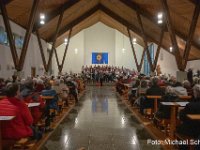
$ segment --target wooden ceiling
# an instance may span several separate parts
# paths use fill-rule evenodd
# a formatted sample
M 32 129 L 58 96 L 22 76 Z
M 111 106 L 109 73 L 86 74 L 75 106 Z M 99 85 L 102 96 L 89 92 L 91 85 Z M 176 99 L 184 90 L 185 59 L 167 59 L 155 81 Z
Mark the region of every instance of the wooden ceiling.
M 159 43 L 160 36 L 162 29 L 165 31 L 162 43 L 162 47 L 168 51 L 170 46 L 172 45 L 170 36 L 165 21 L 166 17 L 164 13 L 164 17 L 163 24 L 159 25 L 157 22 L 157 15 L 159 12 L 163 12 L 163 6 L 161 2 L 163 0 L 40 0 L 40 3 L 33 31 L 34 32 L 38 30 L 42 39 L 48 42 L 52 42 L 53 40 L 59 18 L 60 13 L 64 10 L 63 18 L 55 45 L 56 47 L 60 45 L 64 42 L 64 38 L 68 37 L 69 31 L 72 27 L 72 36 L 78 33 L 82 30 L 100 21 L 106 25 L 119 31 L 128 36 L 127 27 L 131 30 L 131 36 L 137 38 L 137 43 L 143 46 L 145 45 L 141 34 L 142 30 L 137 17 L 137 13 L 140 14 L 146 37 L 148 42 L 153 42 L 157 44 Z M 177 43 L 181 55 L 183 55 L 191 24 L 195 8 L 195 0 L 167 0 L 172 24 L 176 35 Z M 21 26 L 27 28 L 33 0 L 5 0 L 7 10 L 9 19 L 10 19 Z M 200 20 L 198 16 L 196 28 L 191 43 L 191 49 L 189 55 L 189 60 L 200 59 Z M 39 23 L 39 13 L 43 13 L 46 15 L 45 24 L 41 26 Z

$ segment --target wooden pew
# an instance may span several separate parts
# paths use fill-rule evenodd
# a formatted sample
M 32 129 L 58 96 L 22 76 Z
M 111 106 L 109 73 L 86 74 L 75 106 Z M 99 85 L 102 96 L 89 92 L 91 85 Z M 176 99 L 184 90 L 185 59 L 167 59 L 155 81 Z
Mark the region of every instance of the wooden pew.
M 200 120 L 200 114 L 188 114 L 187 117 L 192 120 Z
M 179 140 L 186 140 L 190 141 L 192 139 L 193 141 L 194 138 L 189 136 L 177 133 L 175 133 L 176 138 Z M 187 116 L 189 119 L 199 121 L 200 119 L 200 114 L 188 114 Z M 189 145 L 189 150 L 193 150 L 194 149 L 194 145 Z
M 155 95 L 147 95 L 147 97 L 146 95 L 147 99 L 154 99 L 154 109 L 153 113 L 157 112 L 158 108 L 158 99 L 161 99 L 162 97 L 163 96 Z
M 185 107 L 187 103 L 190 103 L 188 102 L 161 102 L 162 105 L 167 105 L 171 107 L 170 118 L 170 134 L 169 132 L 170 139 L 175 139 L 175 132 L 177 124 L 177 113 L 178 107 Z
M 179 99 L 183 100 L 188 101 L 192 99 L 192 96 L 179 96 Z

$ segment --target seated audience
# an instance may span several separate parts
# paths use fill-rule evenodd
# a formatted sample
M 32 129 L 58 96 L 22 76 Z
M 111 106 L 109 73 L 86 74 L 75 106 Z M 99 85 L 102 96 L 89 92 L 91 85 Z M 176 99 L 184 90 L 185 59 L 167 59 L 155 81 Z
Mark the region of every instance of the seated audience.
M 14 83 L 8 83 L 8 84 L 5 91 L 7 98 L 4 99 L 0 101 L 0 115 L 5 116 L 15 116 L 15 118 L 13 120 L 9 121 L 3 121 L 2 124 L 1 128 L 2 134 L 3 139 L 7 139 L 18 140 L 22 138 L 28 137 L 32 136 L 33 133 L 31 128 L 30 126 L 32 125 L 33 121 L 33 119 L 29 110 L 26 104 L 18 98 L 20 91 L 19 93 L 19 88 L 18 84 Z
M 147 88 L 146 95 L 158 95 L 163 96 L 164 94 L 163 88 L 162 90 L 158 85 L 158 80 L 157 78 L 153 78 L 151 82 L 152 86 L 148 89 Z M 155 107 L 154 106 L 154 100 L 152 99 L 143 98 L 142 100 L 141 98 L 140 107 L 140 113 L 143 114 L 144 114 L 144 109 L 151 108 Z

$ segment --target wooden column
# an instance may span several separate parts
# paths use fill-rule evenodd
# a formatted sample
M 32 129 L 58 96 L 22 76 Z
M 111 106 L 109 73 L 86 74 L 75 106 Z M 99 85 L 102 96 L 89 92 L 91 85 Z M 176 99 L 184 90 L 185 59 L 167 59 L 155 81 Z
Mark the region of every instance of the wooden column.
M 132 38 L 130 32 L 131 31 L 127 28 L 128 33 L 131 46 L 132 50 L 136 65 L 138 73 L 139 72 L 140 72 L 142 68 L 143 61 L 145 52 L 145 48 L 144 48 L 141 59 L 140 64 L 138 64 L 138 62 L 135 50 L 132 42 Z
M 139 24 L 141 27 L 141 32 L 145 46 L 145 49 L 148 61 L 150 66 L 150 70 L 152 71 L 153 69 L 152 60 L 151 62 L 151 57 L 150 53 L 148 49 L 147 37 L 146 37 L 144 29 L 141 18 L 139 13 L 137 11 L 137 17 Z
M 164 29 L 162 29 L 161 32 L 159 43 L 157 49 L 155 59 L 154 61 L 153 68 L 152 72 L 154 72 L 156 68 L 158 60 L 158 59 L 160 52 L 161 47 L 164 34 Z
M 18 63 L 18 57 L 15 45 L 15 42 L 14 41 L 12 32 L 9 20 L 5 6 L 4 2 L 2 1 L 4 0 L 0 0 L 0 6 L 2 15 L 4 22 L 4 23 L 6 30 L 8 38 L 10 48 L 12 56 L 13 61 L 15 68 L 16 69 L 17 69 Z
M 63 68 L 66 56 L 68 48 L 70 41 L 71 37 L 72 29 L 70 29 L 68 37 L 68 41 L 66 46 L 65 49 L 62 61 L 61 65 L 59 65 L 59 72 L 61 73 Z
M 47 66 L 48 70 L 50 68 L 50 64 L 52 59 L 53 53 L 54 51 L 55 53 L 56 59 L 58 67 L 59 69 L 59 63 L 57 53 L 55 49 L 56 40 L 58 36 L 60 29 L 63 17 L 64 11 L 65 10 L 63 10 L 60 15 L 59 18 L 57 25 L 56 30 L 53 41 L 52 47 L 49 58 Z
M 40 52 L 42 59 L 43 65 L 46 73 L 47 71 L 48 73 L 48 70 L 45 57 L 44 52 L 41 41 L 40 37 L 39 32 L 40 31 L 36 30 L 36 34 L 39 46 Z
M 21 71 L 23 68 L 24 63 L 28 47 L 29 42 L 33 28 L 35 21 L 36 16 L 38 7 L 39 5 L 40 0 L 34 0 L 29 19 L 26 33 L 23 45 L 22 51 L 20 57 L 19 63 L 17 69 L 17 70 Z
M 179 48 L 177 43 L 176 36 L 174 31 L 174 27 L 173 27 L 169 11 L 168 4 L 167 6 L 167 1 L 165 0 L 161 0 L 161 2 L 163 7 L 164 15 L 165 13 L 166 22 L 168 30 L 171 40 L 174 51 L 177 64 L 178 68 L 180 71 L 184 71 L 182 60 L 182 58 L 180 54 Z
M 200 1 L 198 0 L 196 2 L 196 4 L 195 9 L 193 15 L 192 21 L 190 27 L 189 33 L 186 43 L 184 54 L 183 56 L 184 60 L 183 69 L 185 70 L 187 63 L 189 55 L 189 53 L 190 51 L 193 38 L 193 36 L 195 32 L 196 27 L 199 15 L 200 9 Z

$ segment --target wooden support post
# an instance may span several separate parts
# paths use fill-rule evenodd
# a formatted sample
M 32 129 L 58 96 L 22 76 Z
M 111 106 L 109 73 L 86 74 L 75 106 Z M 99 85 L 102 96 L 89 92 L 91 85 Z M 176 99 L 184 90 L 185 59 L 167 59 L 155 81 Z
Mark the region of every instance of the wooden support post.
M 145 52 L 145 48 L 144 48 L 141 59 L 140 64 L 138 64 L 138 62 L 135 50 L 132 42 L 132 38 L 130 32 L 131 31 L 127 28 L 128 33 L 131 46 L 132 50 L 136 65 L 138 73 L 139 72 L 140 72 L 142 68 L 143 61 Z
M 147 38 L 145 34 L 145 33 L 142 21 L 139 13 L 137 11 L 137 17 L 139 24 L 141 27 L 141 31 L 143 39 L 145 45 L 145 49 L 146 53 L 150 68 L 151 72 L 153 69 L 153 65 L 152 64 L 151 57 L 150 53 L 148 49 Z
M 16 70 L 18 66 L 18 57 L 16 49 L 15 44 L 13 37 L 13 36 L 10 24 L 7 12 L 5 6 L 4 1 L 2 0 L 0 0 L 0 6 L 2 15 L 4 22 L 4 23 L 6 30 L 8 38 L 10 48 L 12 56 L 13 61 L 15 68 Z
M 40 0 L 34 0 L 33 3 L 33 4 L 29 18 L 27 29 L 24 41 L 22 51 L 21 53 L 19 62 L 18 67 L 17 69 L 21 71 L 23 68 L 24 63 L 28 47 L 29 42 L 33 28 L 35 21 L 36 16 L 38 7 L 40 2 Z
M 60 29 L 60 28 L 62 21 L 64 12 L 64 8 L 63 11 L 62 10 L 57 24 L 56 30 L 53 41 L 52 47 L 49 58 L 47 66 L 48 70 L 50 68 L 51 60 L 52 60 L 53 52 L 55 52 L 57 64 L 59 69 L 59 63 L 57 53 L 55 49 L 56 40 L 58 36 Z
M 193 36 L 195 32 L 196 27 L 199 15 L 200 9 L 200 1 L 198 0 L 196 2 L 196 4 L 195 9 L 193 15 L 192 21 L 190 27 L 189 33 L 186 43 L 184 54 L 183 56 L 184 60 L 183 69 L 185 70 L 187 63 L 189 55 L 190 50 L 191 48 L 191 44 L 193 37 Z
M 161 32 L 159 43 L 159 44 L 157 48 L 156 54 L 153 66 L 153 68 L 152 72 L 154 72 L 156 68 L 158 60 L 158 59 L 160 52 L 161 47 L 163 38 L 164 36 L 164 29 L 162 29 Z
M 71 37 L 72 29 L 70 29 L 68 37 L 68 41 L 66 46 L 65 49 L 62 61 L 61 65 L 59 65 L 59 72 L 61 73 L 63 68 L 66 56 L 68 48 L 70 41 Z
M 48 72 L 46 61 L 43 48 L 42 45 L 40 37 L 39 32 L 40 31 L 36 30 L 36 34 L 39 46 L 40 52 L 42 58 L 43 64 L 45 71 L 46 72 Z
M 180 71 L 184 71 L 183 67 L 182 58 L 180 54 L 179 48 L 177 42 L 174 30 L 174 28 L 171 22 L 172 22 L 171 19 L 168 6 L 167 3 L 167 1 L 165 0 L 161 0 L 162 6 L 163 6 L 163 10 L 165 15 L 166 21 L 167 26 L 171 40 L 174 51 L 177 64 L 178 68 Z

